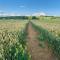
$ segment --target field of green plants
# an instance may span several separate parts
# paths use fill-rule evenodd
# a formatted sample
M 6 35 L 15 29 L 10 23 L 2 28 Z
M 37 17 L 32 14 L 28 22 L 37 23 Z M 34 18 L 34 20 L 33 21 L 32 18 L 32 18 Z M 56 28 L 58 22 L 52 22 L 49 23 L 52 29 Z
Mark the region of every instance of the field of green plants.
M 0 60 L 29 60 L 30 59 L 29 54 L 27 51 L 26 42 L 26 41 L 27 31 L 26 33 L 28 21 L 26 19 L 25 21 L 19 20 L 0 20 Z
M 55 16 L 55 18 L 49 17 L 41 17 L 40 20 L 38 20 L 32 21 L 32 24 L 35 29 L 39 32 L 40 32 L 40 35 L 38 35 L 38 39 L 43 42 L 47 42 L 48 43 L 48 47 L 51 49 L 52 49 L 53 54 L 57 57 L 57 60 L 60 60 L 60 18 L 56 18 Z
M 35 24 L 44 28 L 53 33 L 54 35 L 59 36 L 60 36 L 60 18 L 56 18 L 55 16 L 55 18 L 49 17 L 41 17 L 40 20 L 35 20 L 34 22 Z
M 28 24 L 31 23 L 33 28 L 39 32 L 38 37 L 37 35 L 38 40 L 40 40 L 42 42 L 47 42 L 48 44 L 48 48 L 52 50 L 53 53 L 57 58 L 58 59 L 60 60 L 60 17 L 44 17 L 42 16 L 37 19 L 30 20 L 32 19 L 27 20 L 25 19 L 26 20 L 22 20 L 14 19 L 16 20 L 12 19 L 9 19 L 5 20 L 7 19 L 3 20 L 5 19 L 1 20 L 0 18 L 0 60 L 31 60 L 31 56 L 29 52 L 27 50 L 27 44 L 26 46 L 27 41 L 27 37 L 28 33 L 27 32 Z

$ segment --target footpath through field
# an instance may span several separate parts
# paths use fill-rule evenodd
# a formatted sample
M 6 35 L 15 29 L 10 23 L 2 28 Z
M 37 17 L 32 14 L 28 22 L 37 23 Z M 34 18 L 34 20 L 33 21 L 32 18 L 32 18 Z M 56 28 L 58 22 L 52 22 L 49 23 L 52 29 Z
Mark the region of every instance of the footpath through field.
M 45 48 L 43 48 L 39 46 L 40 44 L 40 42 L 37 38 L 38 32 L 35 30 L 33 28 L 31 24 L 32 23 L 29 23 L 28 30 L 28 34 L 27 43 L 28 51 L 30 52 L 31 56 L 31 60 L 56 60 L 52 55 L 51 51 L 49 50 L 47 44 L 45 44 Z

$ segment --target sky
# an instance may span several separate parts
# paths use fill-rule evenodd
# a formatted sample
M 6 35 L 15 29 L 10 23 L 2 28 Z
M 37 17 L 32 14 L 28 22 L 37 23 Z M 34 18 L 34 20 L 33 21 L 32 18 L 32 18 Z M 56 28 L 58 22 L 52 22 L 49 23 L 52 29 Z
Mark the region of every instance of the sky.
M 40 14 L 38 13 L 49 15 L 60 16 L 60 0 L 0 0 L 0 14 L 4 14 L 2 13 L 6 14 L 17 15 L 15 14 L 20 15 L 29 15 Z

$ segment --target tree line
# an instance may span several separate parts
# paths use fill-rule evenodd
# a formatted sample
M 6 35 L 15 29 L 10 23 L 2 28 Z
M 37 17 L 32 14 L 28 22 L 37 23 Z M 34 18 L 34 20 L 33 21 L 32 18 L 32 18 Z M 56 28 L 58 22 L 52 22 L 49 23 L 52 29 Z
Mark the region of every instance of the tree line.
M 4 17 L 0 17 L 0 19 L 24 19 L 22 20 L 29 19 L 39 19 L 35 16 L 8 16 Z

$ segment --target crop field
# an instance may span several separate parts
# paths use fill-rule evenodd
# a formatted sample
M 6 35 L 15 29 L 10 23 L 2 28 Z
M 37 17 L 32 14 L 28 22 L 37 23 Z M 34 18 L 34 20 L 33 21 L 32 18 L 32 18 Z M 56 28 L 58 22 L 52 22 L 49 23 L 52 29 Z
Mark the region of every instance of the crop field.
M 17 19 L 6 19 L 8 20 L 4 19 L 0 19 L 0 60 L 60 60 L 60 17 L 46 17 L 40 16 L 42 17 L 38 17 L 38 19 L 34 17 L 34 19 L 31 19 L 31 17 L 27 17 L 30 18 L 26 20 L 25 18 L 24 20 L 22 19 L 23 20 L 19 19 L 21 20 Z
M 19 20 L 0 20 L 0 60 L 28 60 L 29 59 L 29 55 L 26 50 L 27 49 L 26 44 L 26 39 L 25 41 L 27 33 L 26 32 L 26 26 L 28 22 L 26 19 L 25 21 Z
M 53 60 L 58 59 L 56 60 L 60 60 L 60 18 L 54 17 L 56 18 L 48 17 L 50 18 L 46 17 L 41 17 L 43 18 L 39 18 L 41 19 L 39 20 L 32 21 L 32 24 L 35 30 L 38 30 L 36 31 L 40 32 L 38 36 L 37 36 L 40 41 L 41 44 L 39 45 L 44 46 L 42 45 L 46 46 L 44 45 L 47 44 L 48 48 L 50 48 L 49 51 L 51 49 L 55 57 L 57 57 Z M 48 42 L 46 43 L 44 42 Z
M 25 28 L 26 24 L 28 21 L 26 19 L 25 21 L 19 20 L 21 21 L 17 20 L 0 20 L 0 29 L 1 31 L 6 30 L 13 32 L 14 31 L 20 31 Z
M 59 36 L 60 36 L 60 18 L 56 18 L 48 17 L 41 17 L 40 20 L 38 20 L 34 21 L 35 24 L 39 26 L 41 26 L 54 34 L 54 35 Z
M 0 0 L 0 60 L 60 60 L 60 0 Z

